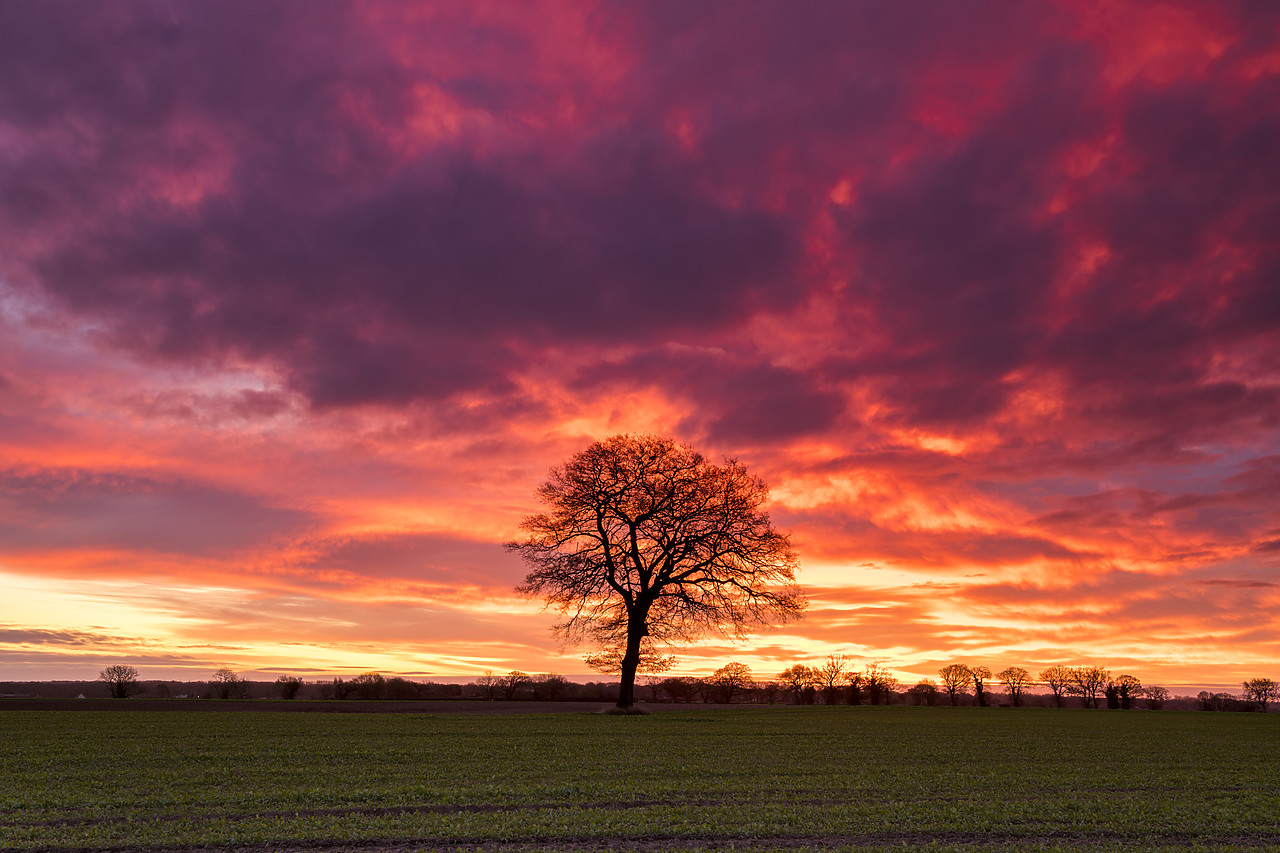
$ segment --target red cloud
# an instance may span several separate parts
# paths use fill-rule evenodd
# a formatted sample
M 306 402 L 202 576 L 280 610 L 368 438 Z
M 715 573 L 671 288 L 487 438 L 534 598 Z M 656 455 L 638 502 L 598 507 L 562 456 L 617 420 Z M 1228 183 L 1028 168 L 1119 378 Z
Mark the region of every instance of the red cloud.
M 363 601 L 341 642 L 408 642 L 410 616 L 384 635 L 370 601 L 447 609 L 446 632 L 476 643 L 489 630 L 513 667 L 536 635 L 487 617 L 489 603 L 535 610 L 510 598 L 521 569 L 499 555 L 547 468 L 592 439 L 618 431 L 662 431 L 748 463 L 775 487 L 776 514 L 814 567 L 821 605 L 783 646 L 799 653 L 880 642 L 909 663 L 983 647 L 1089 654 L 1061 625 L 1090 624 L 1098 648 L 1132 660 L 1232 624 L 1216 648 L 1250 662 L 1270 648 L 1247 629 L 1275 621 L 1255 605 L 1276 565 L 1280 348 L 1280 137 L 1277 11 L 1262 3 L 1165 3 L 1159 9 L 1067 2 L 913 8 L 885 4 L 533 7 L 262 7 L 12 5 L 0 11 L 0 498 L 0 562 L 27 578 L 91 577 L 126 585 L 141 612 L 154 579 L 241 591 L 246 603 L 209 622 L 248 648 L 275 632 L 247 614 L 287 594 L 324 614 Z M 75 617 L 15 630 L 84 631 Z M 1135 646 L 1099 613 L 1146 637 Z

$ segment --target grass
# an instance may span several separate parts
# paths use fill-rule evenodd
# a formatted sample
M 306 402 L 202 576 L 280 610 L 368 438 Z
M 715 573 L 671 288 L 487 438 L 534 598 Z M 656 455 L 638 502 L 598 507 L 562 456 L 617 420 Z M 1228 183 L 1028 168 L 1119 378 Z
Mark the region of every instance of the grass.
M 507 716 L 169 712 L 7 711 L 0 715 L 0 850 L 71 849 L 436 850 L 586 850 L 614 844 L 621 849 L 672 850 L 924 849 L 939 850 L 1280 850 L 1280 715 L 927 708 L 776 708 L 613 716 L 589 714 Z

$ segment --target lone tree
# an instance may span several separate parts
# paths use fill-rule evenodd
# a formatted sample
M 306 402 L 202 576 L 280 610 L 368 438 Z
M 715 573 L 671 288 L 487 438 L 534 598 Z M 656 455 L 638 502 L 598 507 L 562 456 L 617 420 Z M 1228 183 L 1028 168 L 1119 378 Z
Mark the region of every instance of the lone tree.
M 107 684 L 111 698 L 126 699 L 131 695 L 142 692 L 142 686 L 139 681 L 139 672 L 135 667 L 128 665 L 111 665 L 100 672 L 99 679 Z
M 549 510 L 522 521 L 528 538 L 506 545 L 532 568 L 518 592 L 541 597 L 566 618 L 555 629 L 568 641 L 590 640 L 622 651 L 618 708 L 633 706 L 635 678 L 644 637 L 661 642 L 688 640 L 712 632 L 741 637 L 748 627 L 799 618 L 805 605 L 793 579 L 798 562 L 786 535 L 774 529 L 765 509 L 768 487 L 734 459 L 717 466 L 692 449 L 665 437 L 619 435 L 593 444 L 553 471 L 537 493 Z

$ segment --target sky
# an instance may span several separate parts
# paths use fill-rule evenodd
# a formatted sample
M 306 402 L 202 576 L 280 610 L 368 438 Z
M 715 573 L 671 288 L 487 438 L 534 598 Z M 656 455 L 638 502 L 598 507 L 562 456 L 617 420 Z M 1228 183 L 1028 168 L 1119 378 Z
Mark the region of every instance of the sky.
M 889 668 L 907 685 L 954 661 L 991 667 L 1095 664 L 1179 691 L 1280 675 L 1280 9 L 1274 2 L 788 2 L 78 3 L 0 4 L 0 680 L 92 678 L 109 663 L 135 664 L 144 678 L 204 678 L 223 665 L 257 678 L 382 672 L 447 681 L 514 669 L 587 677 L 582 648 L 561 647 L 549 629 L 556 617 L 514 591 L 527 570 L 500 546 L 517 535 L 549 470 L 592 442 L 619 433 L 668 434 L 716 459 L 738 458 L 771 486 L 773 523 L 793 537 L 808 616 L 734 642 L 712 636 L 677 650 L 677 673 L 702 674 L 736 659 L 762 677 L 836 653 Z

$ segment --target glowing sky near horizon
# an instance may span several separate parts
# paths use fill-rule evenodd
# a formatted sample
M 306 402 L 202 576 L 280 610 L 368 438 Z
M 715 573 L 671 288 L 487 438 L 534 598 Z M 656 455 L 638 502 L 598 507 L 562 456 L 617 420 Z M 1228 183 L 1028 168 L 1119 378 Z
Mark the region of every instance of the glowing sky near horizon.
M 677 652 L 680 672 L 701 673 L 738 659 L 762 676 L 839 651 L 913 681 L 955 661 L 992 666 L 1098 663 L 1156 684 L 1230 684 L 1280 668 L 1280 6 L 1269 2 L 849 3 L 35 3 L 0 5 L 0 679 L 93 677 L 107 663 L 134 663 L 146 677 L 205 677 L 220 665 L 260 675 L 381 672 L 440 678 L 498 671 L 584 673 L 580 649 L 561 649 L 548 630 L 554 618 L 513 592 L 524 571 L 504 550 L 549 468 L 596 439 L 622 432 L 667 433 L 715 457 L 738 457 L 773 487 L 773 520 L 794 537 L 811 606 L 806 620 L 732 644 L 714 638 Z

